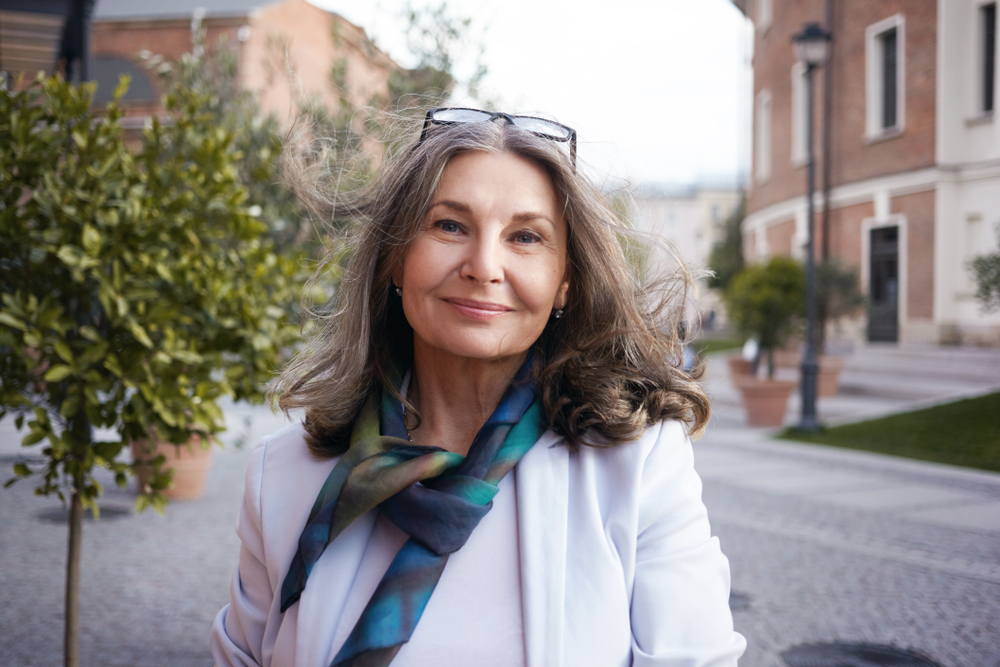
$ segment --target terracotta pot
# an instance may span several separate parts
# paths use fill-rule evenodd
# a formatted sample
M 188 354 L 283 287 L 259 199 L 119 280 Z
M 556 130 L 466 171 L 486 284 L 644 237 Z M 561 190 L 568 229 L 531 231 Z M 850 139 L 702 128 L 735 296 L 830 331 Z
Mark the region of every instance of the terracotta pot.
M 154 458 L 162 454 L 166 459 L 162 467 L 163 470 L 174 469 L 171 487 L 163 491 L 169 499 L 180 500 L 196 498 L 203 495 L 208 472 L 212 462 L 212 448 L 201 448 L 199 436 L 194 436 L 187 445 L 176 445 L 169 443 L 156 443 L 150 452 L 149 442 L 145 440 L 133 441 L 131 446 L 133 458 L 136 462 Z M 148 483 L 151 471 L 144 465 L 138 465 L 137 470 L 137 482 L 141 487 Z
M 817 395 L 820 397 L 828 397 L 837 395 L 839 384 L 839 375 L 843 365 L 843 360 L 838 357 L 832 357 L 822 356 L 819 360 L 819 370 L 817 380 Z
M 774 364 L 776 368 L 797 368 L 801 366 L 802 360 L 802 354 L 797 350 L 780 349 L 773 352 Z
M 740 379 L 737 385 L 741 393 L 742 402 L 745 410 L 748 426 L 782 426 L 787 409 L 788 398 L 797 385 L 795 381 L 760 379 L 749 376 Z
M 740 356 L 731 356 L 726 358 L 729 366 L 731 379 L 732 377 L 735 383 L 737 378 L 751 375 L 751 363 L 742 357 Z

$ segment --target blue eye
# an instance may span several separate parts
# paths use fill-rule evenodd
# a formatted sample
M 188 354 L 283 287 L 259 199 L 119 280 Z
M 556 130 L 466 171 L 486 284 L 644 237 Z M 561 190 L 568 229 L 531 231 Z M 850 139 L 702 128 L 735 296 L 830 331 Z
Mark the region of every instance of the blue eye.
M 527 233 L 519 233 L 515 235 L 515 240 L 519 243 L 529 244 L 537 242 L 539 240 L 537 236 Z
M 436 223 L 437 227 L 443 231 L 447 233 L 454 233 L 460 231 L 460 227 L 458 223 L 450 220 L 441 220 Z

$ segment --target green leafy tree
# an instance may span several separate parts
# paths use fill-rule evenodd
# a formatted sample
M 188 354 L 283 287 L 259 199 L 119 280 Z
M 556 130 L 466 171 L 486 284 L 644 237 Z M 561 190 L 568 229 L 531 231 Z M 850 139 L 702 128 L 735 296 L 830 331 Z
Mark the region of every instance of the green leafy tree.
M 455 59 L 467 49 L 472 20 L 455 15 L 444 2 L 436 6 L 404 8 L 408 47 L 417 64 L 413 69 L 399 68 L 390 72 L 387 95 L 374 94 L 361 106 L 352 101 L 346 56 L 332 63 L 328 79 L 338 102 L 331 108 L 314 99 L 298 99 L 299 117 L 293 132 L 281 126 L 275 115 L 263 112 L 252 92 L 242 89 L 239 83 L 238 52 L 224 35 L 215 45 L 205 45 L 205 29 L 196 22 L 192 27 L 192 50 L 173 62 L 147 51 L 139 54 L 146 66 L 160 77 L 169 96 L 191 93 L 199 100 L 199 114 L 208 123 L 232 133 L 236 157 L 234 164 L 256 207 L 252 212 L 266 225 L 267 234 L 280 254 L 317 255 L 322 241 L 313 230 L 338 221 L 324 220 L 315 226 L 309 209 L 325 214 L 307 192 L 294 192 L 283 179 L 282 161 L 288 150 L 299 164 L 308 165 L 310 174 L 321 174 L 320 183 L 325 189 L 347 191 L 362 187 L 372 180 L 383 146 L 393 147 L 410 138 L 398 136 L 397 116 L 412 109 L 421 114 L 426 107 L 444 105 L 457 85 L 463 85 L 473 98 L 480 97 L 480 84 L 487 71 L 479 51 L 470 78 L 460 81 L 454 73 Z M 275 37 L 270 60 L 265 63 L 274 74 L 285 71 L 284 53 L 288 45 Z M 344 44 L 337 22 L 330 37 L 338 48 Z M 365 40 L 359 47 L 374 52 L 375 44 Z M 286 136 L 297 139 L 290 146 L 285 143 Z M 379 137 L 380 143 L 365 139 L 369 136 Z
M 765 264 L 754 264 L 746 267 L 732 279 L 724 295 L 729 317 L 736 329 L 743 335 L 755 338 L 759 345 L 758 354 L 753 363 L 753 371 L 757 370 L 761 358 L 766 355 L 768 377 L 773 379 L 774 369 L 773 353 L 795 329 L 805 309 L 805 278 L 803 268 L 789 257 L 774 257 Z
M 497 102 L 482 95 L 481 84 L 488 71 L 483 61 L 483 50 L 481 43 L 474 59 L 473 71 L 467 79 L 460 81 L 455 72 L 456 60 L 468 52 L 473 24 L 472 18 L 454 15 L 446 2 L 418 8 L 409 1 L 401 14 L 406 22 L 407 47 L 417 64 L 413 69 L 400 69 L 393 73 L 389 81 L 390 98 L 389 107 L 395 109 L 413 105 L 428 106 L 440 106 L 447 101 L 457 86 L 461 85 L 471 98 L 478 100 L 487 108 L 494 108 Z
M 745 216 L 746 202 L 744 198 L 740 204 L 727 218 L 722 224 L 722 236 L 713 246 L 709 256 L 708 265 L 713 274 L 709 279 L 707 286 L 725 291 L 733 278 L 744 268 L 743 241 L 741 227 L 742 222 Z
M 242 89 L 239 83 L 237 53 L 224 36 L 212 48 L 205 48 L 205 30 L 196 25 L 192 31 L 193 50 L 173 62 L 145 50 L 138 55 L 147 68 L 154 71 L 161 80 L 168 96 L 196 101 L 198 115 L 202 122 L 232 134 L 233 164 L 255 207 L 250 212 L 266 225 L 265 231 L 281 255 L 308 252 L 310 240 L 315 242 L 308 212 L 282 180 L 280 169 L 282 150 L 282 131 L 275 116 L 263 113 L 252 92 Z
M 0 90 L 0 415 L 15 414 L 17 427 L 28 426 L 22 445 L 35 456 L 14 464 L 14 479 L 37 477 L 37 495 L 57 495 L 70 506 L 65 635 L 66 665 L 78 663 L 79 574 L 83 508 L 97 516 L 101 487 L 94 470 L 109 469 L 122 488 L 135 467 L 118 459 L 124 447 L 138 439 L 185 444 L 198 435 L 204 446 L 225 427 L 218 399 L 261 400 L 263 386 L 299 333 L 284 307 L 300 294 L 302 281 L 295 261 L 276 255 L 263 223 L 249 213 L 254 204 L 241 180 L 234 132 L 216 125 L 203 112 L 205 101 L 197 91 L 180 92 L 165 99 L 170 123 L 153 122 L 132 150 L 126 144 L 117 103 L 128 84 L 123 81 L 109 107 L 98 115 L 92 110 L 93 84 L 75 87 L 56 78 L 40 78 L 21 92 Z M 151 505 L 162 512 L 170 474 L 156 471 L 137 499 L 137 511 Z M 96 439 L 94 428 L 111 429 L 112 439 Z
M 1000 251 L 977 257 L 970 261 L 968 266 L 973 275 L 976 286 L 976 297 L 980 302 L 984 311 L 988 312 L 1000 310 Z M 1000 224 L 998 224 L 996 230 L 999 246 L 1000 244 Z

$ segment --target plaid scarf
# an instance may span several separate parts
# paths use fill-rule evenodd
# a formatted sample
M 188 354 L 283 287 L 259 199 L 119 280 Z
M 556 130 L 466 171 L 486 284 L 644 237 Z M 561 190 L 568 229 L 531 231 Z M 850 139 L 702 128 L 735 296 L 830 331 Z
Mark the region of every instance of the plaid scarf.
M 381 391 L 381 435 L 376 398 L 369 397 L 353 430 L 350 447 L 335 466 L 318 495 L 281 590 L 282 613 L 299 599 L 311 570 L 329 543 L 356 518 L 375 507 L 409 536 L 396 555 L 331 667 L 382 667 L 390 663 L 403 644 L 409 640 L 442 573 L 449 555 L 463 546 L 478 523 L 490 509 L 499 483 L 546 430 L 530 378 L 531 360 L 529 356 L 496 409 L 474 439 L 467 457 L 434 447 L 419 446 L 407 441 L 401 402 L 388 391 Z

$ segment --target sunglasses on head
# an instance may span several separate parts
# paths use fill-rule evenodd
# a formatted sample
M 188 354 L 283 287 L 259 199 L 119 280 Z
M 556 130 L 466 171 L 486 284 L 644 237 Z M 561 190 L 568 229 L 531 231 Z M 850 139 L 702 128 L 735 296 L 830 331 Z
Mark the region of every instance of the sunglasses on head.
M 426 115 L 418 145 L 424 141 L 431 125 L 452 125 L 492 121 L 500 119 L 543 138 L 561 142 L 569 142 L 571 162 L 575 170 L 577 136 L 575 130 L 559 123 L 539 117 L 509 114 L 500 112 L 492 112 L 469 108 L 448 107 L 431 109 Z

